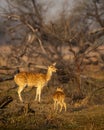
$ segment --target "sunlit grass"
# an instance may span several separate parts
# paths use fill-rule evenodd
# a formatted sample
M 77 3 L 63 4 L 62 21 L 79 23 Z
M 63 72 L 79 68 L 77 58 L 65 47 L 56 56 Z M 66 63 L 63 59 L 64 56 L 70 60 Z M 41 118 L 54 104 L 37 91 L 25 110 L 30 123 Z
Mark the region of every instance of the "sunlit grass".
M 69 100 L 70 96 L 67 94 L 74 90 L 72 89 L 74 88 L 73 84 L 67 84 L 65 87 L 67 95 L 67 101 L 66 99 L 67 105 L 67 112 L 62 111 L 61 113 L 55 113 L 53 109 L 53 106 L 51 96 L 55 89 L 52 85 L 50 88 L 44 88 L 42 95 L 42 103 L 38 104 L 37 102 L 34 102 L 36 88 L 31 91 L 26 92 L 25 90 L 23 93 L 23 99 L 27 102 L 33 101 L 31 106 L 35 113 L 29 113 L 25 114 L 22 110 L 23 104 L 20 103 L 17 92 L 17 88 L 15 89 L 10 89 L 14 86 L 14 81 L 8 81 L 0 83 L 0 89 L 1 89 L 0 93 L 1 97 L 7 95 L 9 95 L 13 97 L 13 102 L 12 102 L 3 110 L 2 117 L 0 121 L 0 129 L 6 128 L 13 129 L 13 128 L 18 129 L 36 129 L 43 130 L 41 129 L 54 130 L 58 129 L 61 130 L 104 130 L 104 89 L 98 91 L 91 97 L 90 101 L 88 100 L 87 100 L 90 93 L 98 87 L 103 87 L 103 80 L 97 79 L 91 81 L 94 83 L 93 87 L 92 84 L 91 84 L 83 86 L 83 89 L 87 89 L 82 91 L 85 92 L 86 96 L 82 101 L 78 102 L 80 104 L 75 105 L 71 105 Z M 2 123 L 2 118 L 6 121 Z

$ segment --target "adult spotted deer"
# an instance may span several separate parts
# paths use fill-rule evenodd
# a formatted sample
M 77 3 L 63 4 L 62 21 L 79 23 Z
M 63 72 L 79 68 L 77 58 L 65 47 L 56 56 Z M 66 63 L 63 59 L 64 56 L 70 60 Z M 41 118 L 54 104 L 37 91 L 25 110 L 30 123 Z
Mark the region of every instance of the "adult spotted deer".
M 58 111 L 59 106 L 60 104 L 60 108 L 59 113 L 60 111 L 61 113 L 63 106 L 66 112 L 66 104 L 64 100 L 65 100 L 65 95 L 62 88 L 59 87 L 55 90 L 57 91 L 53 94 L 54 106 L 54 110 Z
M 35 100 L 38 100 L 40 103 L 41 93 L 41 92 L 43 88 L 48 82 L 51 78 L 52 77 L 52 73 L 55 72 L 57 71 L 55 70 L 57 70 L 55 66 L 57 64 L 55 63 L 49 66 L 46 74 L 40 73 L 26 72 L 21 72 L 15 75 L 14 78 L 15 83 L 18 85 L 18 93 L 20 101 L 23 102 L 23 100 L 21 96 L 21 92 L 23 91 L 26 86 L 31 87 L 36 87 L 36 96 Z

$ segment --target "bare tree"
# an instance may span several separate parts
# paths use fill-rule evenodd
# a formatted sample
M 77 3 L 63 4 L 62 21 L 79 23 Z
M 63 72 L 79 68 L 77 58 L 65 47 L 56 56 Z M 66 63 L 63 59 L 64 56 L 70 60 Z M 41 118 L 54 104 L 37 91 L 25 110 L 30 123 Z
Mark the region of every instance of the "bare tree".
M 80 77 L 82 76 L 87 64 L 84 59 L 86 59 L 91 63 L 88 55 L 93 52 L 97 51 L 97 48 L 103 44 L 103 39 L 102 37 L 104 32 L 103 29 L 103 9 L 102 7 L 103 1 L 98 2 L 96 1 L 85 1 L 81 4 L 76 4 L 76 5 L 71 12 L 71 14 L 67 16 L 63 9 L 63 11 L 60 17 L 54 22 L 50 22 L 46 24 L 44 22 L 44 18 L 43 16 L 44 10 L 40 4 L 35 0 L 23 0 L 22 2 L 19 0 L 18 1 L 14 0 L 8 0 L 8 6 L 7 10 L 3 10 L 3 16 L 5 20 L 5 26 L 6 26 L 9 33 L 10 38 L 10 42 L 14 42 L 16 46 L 13 46 L 12 51 L 11 57 L 8 62 L 10 65 L 15 66 L 22 67 L 26 66 L 30 69 L 36 62 L 40 64 L 47 64 L 50 62 L 57 61 L 57 63 L 63 65 L 63 70 L 61 65 L 60 69 L 67 74 L 67 83 L 68 83 L 70 79 L 74 78 L 76 80 L 77 84 L 78 91 L 81 91 L 81 79 Z M 101 34 L 96 36 L 91 29 L 91 24 L 95 21 L 100 24 L 99 25 L 100 30 L 102 30 Z M 65 47 L 68 48 L 67 55 L 71 57 L 73 58 L 71 60 L 70 58 L 66 60 L 63 57 L 63 51 Z M 64 79 L 63 77 L 60 79 Z

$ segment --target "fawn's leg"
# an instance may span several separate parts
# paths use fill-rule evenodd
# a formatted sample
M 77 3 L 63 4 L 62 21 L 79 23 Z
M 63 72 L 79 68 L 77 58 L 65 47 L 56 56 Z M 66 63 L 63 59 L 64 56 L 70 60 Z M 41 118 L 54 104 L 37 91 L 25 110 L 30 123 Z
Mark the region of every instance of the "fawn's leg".
M 66 112 L 66 104 L 67 103 L 63 102 L 63 106 L 64 106 Z
M 66 112 L 66 104 L 64 100 L 62 100 L 62 103 L 65 110 Z
M 62 110 L 63 105 L 64 104 L 60 103 L 60 111 L 59 112 L 63 111 Z
M 54 110 L 56 110 L 56 101 L 54 99 Z
M 58 105 L 59 105 L 57 101 L 56 102 L 56 111 L 58 111 Z

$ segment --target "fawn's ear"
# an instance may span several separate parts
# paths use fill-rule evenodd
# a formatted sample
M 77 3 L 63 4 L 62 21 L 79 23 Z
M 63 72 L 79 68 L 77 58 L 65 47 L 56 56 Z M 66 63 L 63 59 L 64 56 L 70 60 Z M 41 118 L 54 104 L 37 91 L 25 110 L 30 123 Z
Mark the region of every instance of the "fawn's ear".
M 51 65 L 55 66 L 56 64 L 56 62 Z
M 59 89 L 59 87 L 57 87 L 56 90 L 57 92 Z

